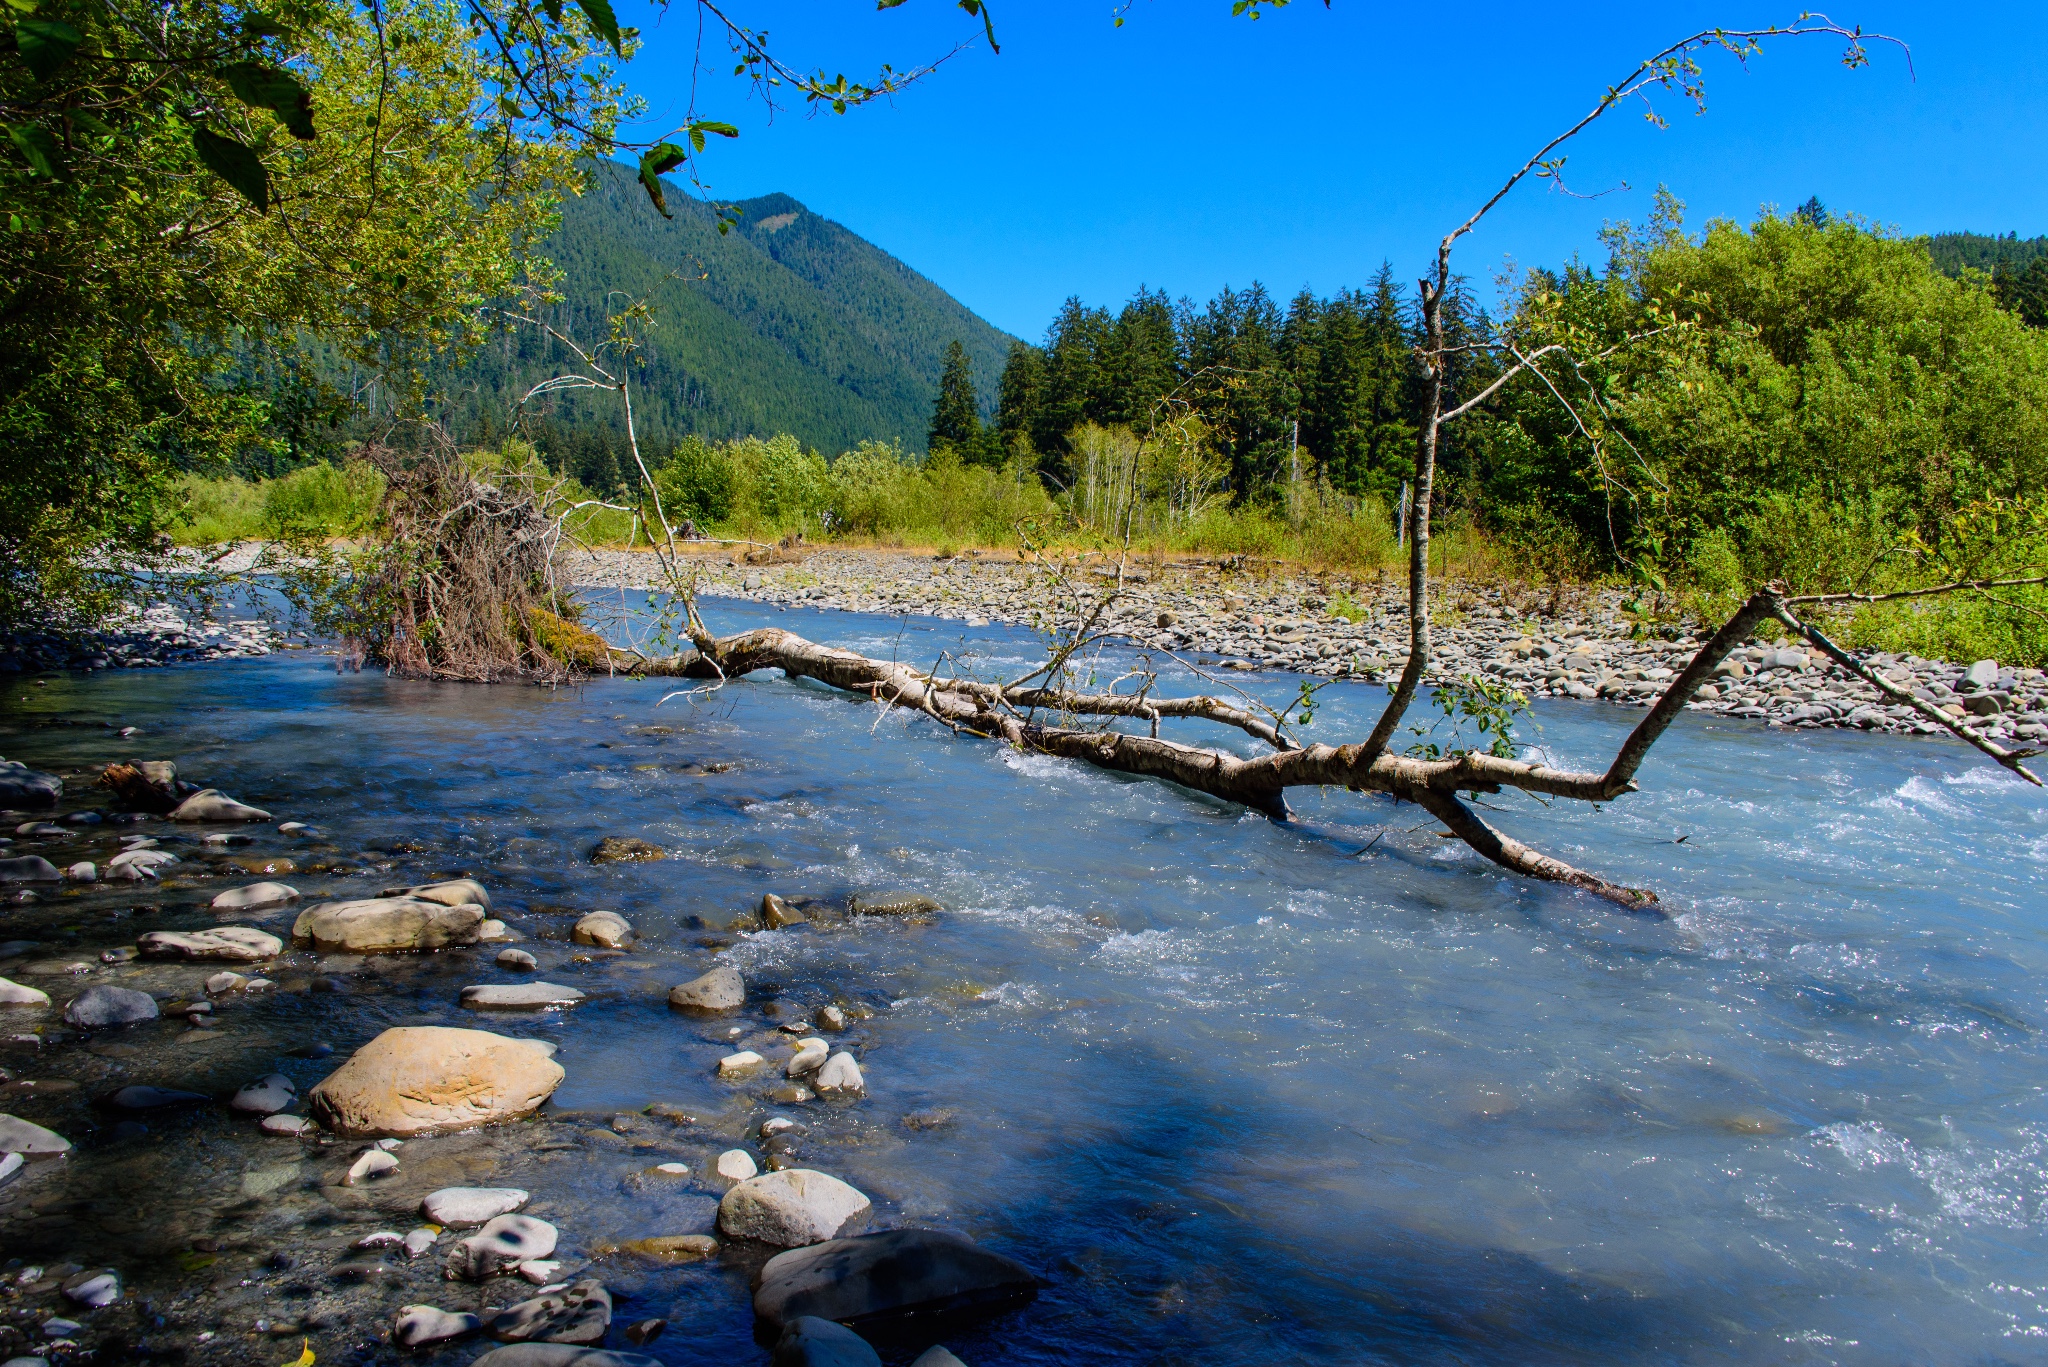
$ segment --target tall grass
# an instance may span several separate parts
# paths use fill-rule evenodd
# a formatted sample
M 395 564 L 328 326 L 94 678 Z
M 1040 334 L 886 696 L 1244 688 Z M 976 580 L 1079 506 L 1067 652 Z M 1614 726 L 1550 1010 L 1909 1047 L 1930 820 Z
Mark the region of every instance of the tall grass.
M 338 468 L 327 464 L 312 465 L 276 480 L 249 481 L 233 476 L 213 480 L 189 474 L 180 482 L 185 514 L 172 536 L 179 545 L 201 545 L 272 538 L 289 533 L 339 537 L 359 533 L 371 525 L 386 487 L 382 475 L 366 463 L 354 462 Z

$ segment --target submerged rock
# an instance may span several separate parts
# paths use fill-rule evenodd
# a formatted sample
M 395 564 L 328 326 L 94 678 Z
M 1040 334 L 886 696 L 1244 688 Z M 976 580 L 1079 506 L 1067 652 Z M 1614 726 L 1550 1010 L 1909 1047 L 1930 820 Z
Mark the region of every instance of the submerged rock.
M 452 1312 L 425 1305 L 409 1305 L 401 1308 L 393 1329 L 392 1341 L 404 1347 L 419 1347 L 464 1337 L 478 1331 L 482 1324 L 480 1317 L 469 1312 Z
M 827 1174 L 808 1169 L 794 1168 L 743 1180 L 724 1195 L 719 1206 L 719 1228 L 730 1237 L 752 1239 L 785 1247 L 800 1247 L 860 1231 L 872 1214 L 870 1199 L 850 1185 Z
M 585 1000 L 586 994 L 571 987 L 543 982 L 521 984 L 474 985 L 463 988 L 460 999 L 462 1007 L 474 1010 L 539 1010 L 572 1007 Z
M 759 913 L 764 924 L 772 930 L 808 923 L 808 917 L 789 906 L 777 894 L 764 894 Z
M 881 1359 L 873 1348 L 855 1332 L 829 1320 L 806 1317 L 790 1321 L 784 1328 L 771 1357 L 771 1367 L 881 1367 Z
M 484 1031 L 439 1027 L 394 1027 L 379 1035 L 309 1093 L 309 1106 L 315 1118 L 328 1129 L 343 1136 L 431 1134 L 524 1116 L 539 1108 L 561 1083 L 566 1074 L 542 1042 L 517 1040 Z
M 235 1111 L 262 1116 L 269 1116 L 285 1110 L 297 1099 L 296 1087 L 288 1077 L 280 1073 L 272 1073 L 243 1085 L 231 1098 L 229 1104 Z
M 514 1268 L 521 1262 L 545 1258 L 555 1250 L 559 1231 L 547 1221 L 516 1214 L 505 1214 L 490 1219 L 476 1234 L 461 1240 L 450 1250 L 444 1271 L 450 1279 L 483 1280 L 500 1271 Z
M 665 858 L 667 854 L 665 848 L 641 839 L 629 837 L 606 837 L 596 846 L 590 857 L 593 864 L 657 860 Z
M 28 855 L 9 858 L 0 858 L 0 882 L 60 882 L 63 877 L 61 870 L 48 860 L 38 855 Z
M 494 1338 L 510 1342 L 541 1342 L 590 1345 L 600 1343 L 611 1325 L 612 1301 L 605 1287 L 594 1278 L 577 1281 L 558 1292 L 545 1294 L 509 1307 L 491 1319 L 489 1329 Z
M 538 969 L 538 959 L 530 952 L 514 948 L 507 948 L 500 951 L 495 957 L 495 962 L 499 967 L 513 971 L 532 971 Z
M 248 927 L 226 926 L 191 932 L 150 931 L 138 938 L 137 949 L 143 958 L 251 962 L 272 958 L 283 952 L 284 944 L 279 937 Z
M 266 881 L 227 890 L 214 897 L 210 905 L 216 911 L 234 910 L 238 911 L 259 910 L 285 905 L 298 899 L 300 895 L 296 889 L 283 883 Z
M 432 1192 L 421 1202 L 421 1212 L 429 1220 L 444 1226 L 460 1227 L 481 1225 L 500 1215 L 517 1211 L 530 1200 L 530 1192 L 517 1188 L 451 1187 Z
M 74 1303 L 92 1308 L 101 1308 L 120 1300 L 122 1293 L 122 1284 L 118 1273 L 111 1269 L 81 1272 L 62 1283 L 61 1290 L 64 1297 Z
M 69 1024 L 82 1029 L 102 1028 L 157 1019 L 160 1013 L 156 1002 L 148 994 L 131 989 L 105 985 L 96 985 L 86 989 L 66 1005 L 64 1017 Z
M 379 1148 L 372 1148 L 361 1154 L 350 1167 L 342 1185 L 351 1186 L 394 1175 L 399 1171 L 400 1162 L 388 1152 Z
M 637 937 L 634 928 L 621 916 L 611 911 L 596 911 L 578 919 L 572 931 L 572 942 L 581 944 L 613 949 L 624 949 Z
M 72 1147 L 69 1141 L 53 1131 L 11 1115 L 0 1114 L 0 1152 L 18 1153 L 34 1157 L 55 1157 L 68 1153 Z
M 0 761 L 0 808 L 35 810 L 56 807 L 63 791 L 63 781 L 59 776 L 35 770 L 17 761 Z
M 849 899 L 849 909 L 852 914 L 862 916 L 916 917 L 932 915 L 943 911 L 943 906 L 932 898 L 921 895 L 898 895 L 873 898 L 858 896 Z
M 672 1008 L 702 1011 L 720 1011 L 736 1009 L 744 1004 L 745 996 L 744 980 L 738 970 L 729 966 L 720 966 L 688 982 L 671 989 L 668 1000 Z
M 118 1109 L 133 1111 L 159 1109 L 174 1106 L 205 1104 L 212 1102 L 211 1096 L 196 1092 L 143 1085 L 133 1085 L 119 1089 L 106 1099 L 108 1104 Z
M 468 878 L 458 878 L 409 887 L 388 889 L 379 892 L 378 898 L 408 898 L 435 902 L 450 906 L 476 905 L 488 912 L 492 906 L 490 895 L 479 881 Z
M 892 1230 L 794 1248 L 769 1259 L 757 1277 L 754 1305 L 756 1315 L 774 1325 L 807 1315 L 857 1325 L 914 1317 L 930 1317 L 1007 1310 L 1035 1298 L 1041 1282 L 1022 1265 L 950 1231 Z
M 475 943 L 484 918 L 483 909 L 473 903 L 454 906 L 413 898 L 378 898 L 320 904 L 303 910 L 293 925 L 293 938 L 324 952 L 372 953 L 429 950 Z
M 521 1343 L 500 1347 L 477 1358 L 471 1367 L 662 1367 L 657 1360 L 643 1354 L 598 1348 L 586 1348 L 567 1344 Z
M 655 1236 L 631 1241 L 619 1246 L 622 1251 L 659 1262 L 674 1263 L 697 1261 L 716 1254 L 720 1247 L 717 1240 L 707 1235 L 692 1234 L 688 1235 Z
M 269 812 L 238 801 L 215 789 L 208 788 L 199 791 L 184 799 L 169 815 L 170 820 L 183 822 L 266 822 L 273 819 Z

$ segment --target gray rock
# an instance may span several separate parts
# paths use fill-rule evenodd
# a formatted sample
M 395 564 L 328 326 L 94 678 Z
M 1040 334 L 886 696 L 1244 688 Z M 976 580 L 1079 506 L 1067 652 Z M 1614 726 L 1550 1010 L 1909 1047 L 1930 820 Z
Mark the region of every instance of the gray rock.
M 285 905 L 298 899 L 300 894 L 294 887 L 278 882 L 266 881 L 224 891 L 213 898 L 210 906 L 216 911 L 235 910 L 243 911 L 265 909 Z
M 1038 1292 L 1040 1281 L 1022 1265 L 952 1232 L 910 1229 L 878 1232 L 791 1249 L 770 1259 L 759 1273 L 754 1300 L 755 1314 L 774 1325 L 804 1316 L 816 1316 L 855 1326 L 912 1317 L 932 1317 L 1006 1310 L 1030 1301 Z
M 148 994 L 131 989 L 105 985 L 96 985 L 86 989 L 68 1003 L 64 1012 L 65 1021 L 77 1028 L 88 1029 L 130 1024 L 157 1019 L 160 1013 L 156 1002 Z
M 539 960 L 530 952 L 514 948 L 507 948 L 500 951 L 495 957 L 496 964 L 502 968 L 515 971 L 532 971 L 537 969 Z
M 61 870 L 48 860 L 38 855 L 28 855 L 0 859 L 0 882 L 60 882 L 63 877 Z
M 288 1077 L 280 1073 L 272 1073 L 245 1084 L 234 1093 L 229 1103 L 232 1110 L 260 1116 L 271 1116 L 286 1109 L 296 1100 L 296 1087 Z
M 643 1354 L 562 1344 L 522 1343 L 500 1347 L 477 1358 L 471 1367 L 662 1367 L 656 1359 Z
M 150 847 L 135 847 L 116 855 L 106 863 L 106 877 L 135 881 L 156 878 L 163 867 L 180 862 L 177 856 L 166 850 Z
M 933 1345 L 911 1362 L 911 1367 L 967 1367 L 964 1363 L 942 1345 Z
M 201 789 L 184 800 L 169 815 L 170 820 L 183 822 L 266 822 L 273 819 L 269 812 L 237 801 L 216 789 Z
M 118 1273 L 111 1269 L 82 1272 L 64 1281 L 61 1288 L 63 1296 L 74 1303 L 93 1308 L 101 1308 L 120 1300 L 122 1293 L 122 1285 Z
M 39 989 L 19 984 L 4 978 L 0 978 L 0 1006 L 14 1006 L 23 1005 L 40 1006 L 49 1004 L 50 998 L 47 993 Z
M 771 1358 L 771 1367 L 881 1367 L 881 1359 L 872 1346 L 853 1331 L 831 1321 L 812 1317 L 805 1317 L 788 1322 L 777 1342 Z
M 521 984 L 471 985 L 462 990 L 460 1000 L 462 1007 L 473 1010 L 540 1010 L 572 1007 L 584 1000 L 587 994 L 571 987 L 543 982 Z
M 11 1115 L 0 1114 L 0 1152 L 18 1153 L 34 1157 L 49 1157 L 62 1156 L 71 1150 L 71 1143 L 53 1131 Z
M 689 982 L 673 987 L 667 1000 L 672 1008 L 702 1011 L 720 1011 L 736 1009 L 744 1004 L 745 996 L 744 980 L 738 970 L 729 966 L 720 966 Z
M 284 943 L 279 937 L 250 927 L 225 926 L 191 932 L 154 931 L 138 937 L 137 950 L 143 958 L 209 961 L 255 962 L 275 957 L 283 951 Z
M 595 911 L 579 919 L 572 928 L 572 939 L 574 943 L 613 949 L 624 949 L 635 939 L 635 930 L 622 916 L 610 911 Z
M 560 1291 L 545 1294 L 509 1307 L 491 1319 L 489 1330 L 494 1337 L 507 1342 L 542 1342 L 591 1345 L 600 1343 L 610 1326 L 612 1305 L 607 1289 L 596 1279 L 583 1279 Z
M 1991 659 L 1983 659 L 1975 662 L 1963 673 L 1961 680 L 1962 686 L 1973 689 L 1988 689 L 1996 686 L 2000 676 L 1999 668 L 1997 662 Z
M 313 1123 L 304 1117 L 280 1114 L 273 1114 L 263 1118 L 259 1126 L 262 1132 L 277 1136 L 295 1136 L 310 1128 Z
M 379 898 L 326 903 L 307 908 L 294 922 L 292 937 L 325 952 L 379 953 L 430 950 L 476 943 L 485 911 L 474 903 L 455 906 L 414 898 Z
M 378 898 L 407 898 L 430 901 L 450 906 L 476 905 L 488 912 L 492 905 L 489 893 L 479 881 L 467 878 L 458 878 L 422 885 L 381 890 L 378 894 Z
M 480 1226 L 499 1216 L 517 1211 L 530 1200 L 530 1193 L 519 1188 L 449 1187 L 436 1190 L 423 1199 L 420 1210 L 427 1219 L 443 1226 L 456 1227 Z
M 439 1237 L 438 1231 L 430 1227 L 421 1227 L 408 1232 L 403 1238 L 401 1242 L 408 1260 L 419 1258 L 432 1249 Z
M 41 1356 L 16 1356 L 5 1361 L 0 1367 L 49 1367 L 48 1358 Z
M 478 944 L 512 943 L 526 938 L 499 919 L 485 919 L 478 928 Z
M 847 1029 L 849 1022 L 846 1012 L 837 1005 L 827 1005 L 819 1010 L 816 1017 L 817 1028 L 830 1032 L 841 1032 Z
M 820 1093 L 846 1096 L 861 1095 L 865 1092 L 864 1076 L 852 1054 L 842 1051 L 830 1056 L 818 1070 L 812 1084 Z
M 401 1306 L 392 1334 L 392 1341 L 408 1348 L 450 1341 L 476 1332 L 482 1325 L 481 1319 L 474 1313 L 445 1311 L 436 1307 L 424 1305 Z
M 33 770 L 18 761 L 0 761 L 0 808 L 36 810 L 55 807 L 62 796 L 63 782 L 58 776 Z
M 728 1188 L 758 1175 L 759 1167 L 752 1155 L 742 1149 L 733 1149 L 722 1152 L 712 1166 L 709 1176 L 716 1183 Z
M 870 1199 L 850 1185 L 821 1172 L 798 1167 L 757 1176 L 738 1183 L 720 1200 L 719 1228 L 729 1236 L 789 1247 L 799 1247 L 858 1232 L 873 1214 Z
M 213 1098 L 201 1093 L 143 1085 L 132 1085 L 118 1090 L 107 1099 L 109 1104 L 119 1109 L 132 1111 L 160 1109 L 167 1107 L 210 1103 Z
M 373 1148 L 361 1154 L 350 1167 L 344 1179 L 344 1186 L 353 1186 L 397 1175 L 400 1168 L 400 1162 L 383 1148 Z
M 445 1273 L 452 1279 L 482 1280 L 502 1270 L 509 1270 L 521 1262 L 545 1258 L 554 1251 L 559 1236 L 555 1226 L 540 1219 L 514 1214 L 505 1214 L 493 1218 L 476 1234 L 459 1241 L 449 1252 Z
M 64 876 L 68 881 L 84 883 L 95 883 L 99 878 L 97 867 L 91 861 L 80 861 L 65 868 Z

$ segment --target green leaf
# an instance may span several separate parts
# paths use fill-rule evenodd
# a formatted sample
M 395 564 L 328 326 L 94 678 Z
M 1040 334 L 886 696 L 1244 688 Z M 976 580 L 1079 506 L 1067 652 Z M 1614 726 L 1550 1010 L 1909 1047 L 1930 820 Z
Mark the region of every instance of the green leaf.
M 61 179 L 61 154 L 55 139 L 45 130 L 35 125 L 12 125 L 7 128 L 9 139 L 28 163 L 35 173 L 49 179 Z
M 686 160 L 688 155 L 685 149 L 673 143 L 663 141 L 642 155 L 639 166 L 639 177 L 653 204 L 664 217 L 671 218 L 675 217 L 667 208 L 660 176 Z
M 623 38 L 610 0 L 577 0 L 578 5 L 584 12 L 597 32 L 622 56 L 623 52 Z
M 267 172 L 255 150 L 241 143 L 202 128 L 194 128 L 192 137 L 194 149 L 201 163 L 224 180 L 261 212 L 267 212 L 270 202 L 270 187 Z
M 286 71 L 254 62 L 238 62 L 221 67 L 217 73 L 243 102 L 253 107 L 269 109 L 277 115 L 292 135 L 302 140 L 311 140 L 315 137 L 310 94 L 294 75 Z
M 83 35 L 71 25 L 53 20 L 26 17 L 17 21 L 14 27 L 14 36 L 23 60 L 39 80 L 46 79 L 69 62 L 83 41 Z
M 552 23 L 558 27 L 562 24 L 563 11 L 562 0 L 542 0 L 542 7 Z
M 273 16 L 260 12 L 253 12 L 243 18 L 241 26 L 244 34 L 254 37 L 278 37 L 287 35 L 288 30 L 284 23 Z
M 720 121 L 698 120 L 689 125 L 692 129 L 729 138 L 738 138 L 739 130 L 732 124 Z

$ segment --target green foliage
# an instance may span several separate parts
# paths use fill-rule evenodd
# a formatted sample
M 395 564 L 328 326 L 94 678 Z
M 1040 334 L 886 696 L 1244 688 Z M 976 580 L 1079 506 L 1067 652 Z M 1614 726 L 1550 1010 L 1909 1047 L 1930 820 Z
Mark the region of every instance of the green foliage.
M 323 463 L 311 465 L 278 479 L 251 481 L 232 475 L 214 479 L 188 473 L 177 482 L 183 505 L 172 539 L 182 545 L 208 545 L 285 537 L 341 537 L 361 534 L 372 526 L 385 490 L 384 477 L 373 467 L 360 461 L 338 467 Z
M 1528 697 L 1508 686 L 1471 674 L 1431 691 L 1440 715 L 1430 721 L 1413 723 L 1407 729 L 1420 739 L 1406 749 L 1409 755 L 1434 760 L 1479 750 L 1499 758 L 1514 759 L 1517 754 L 1513 731 L 1516 717 L 1528 709 Z

